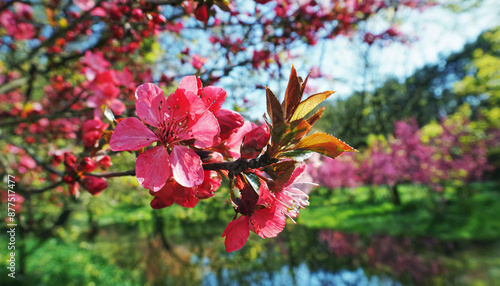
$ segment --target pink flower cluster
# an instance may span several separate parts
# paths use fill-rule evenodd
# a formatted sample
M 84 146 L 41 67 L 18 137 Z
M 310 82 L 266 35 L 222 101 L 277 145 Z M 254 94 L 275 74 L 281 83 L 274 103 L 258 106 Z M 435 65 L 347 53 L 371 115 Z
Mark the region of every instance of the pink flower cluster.
M 149 190 L 153 198 L 151 206 L 156 209 L 167 207 L 175 203 L 184 207 L 194 207 L 200 199 L 212 197 L 221 184 L 221 177 L 217 172 L 203 169 L 204 164 L 222 162 L 226 159 L 235 160 L 241 158 L 245 160 L 258 157 L 269 142 L 271 132 L 266 124 L 258 125 L 245 121 L 241 115 L 236 112 L 221 108 L 227 93 L 219 87 L 202 87 L 201 81 L 194 76 L 187 76 L 182 79 L 177 89 L 166 99 L 162 89 L 151 83 L 144 84 L 138 87 L 136 93 L 136 109 L 138 118 L 129 117 L 119 122 L 110 139 L 110 146 L 113 151 L 139 151 L 135 169 L 139 184 Z M 297 216 L 298 210 L 308 205 L 308 196 L 296 187 L 297 180 L 304 171 L 305 165 L 296 169 L 287 182 L 274 186 L 271 191 L 266 181 L 270 178 L 264 171 L 250 170 L 258 179 L 260 186 L 257 192 L 240 173 L 236 178 L 236 186 L 240 191 L 240 197 L 232 199 L 236 212 L 242 215 L 230 223 L 222 235 L 226 238 L 226 250 L 231 251 L 239 249 L 245 244 L 251 230 L 263 238 L 275 236 L 284 229 L 287 215 L 292 218 Z M 227 176 L 228 171 L 219 171 Z
M 86 174 L 91 172 L 97 168 L 106 169 L 111 165 L 111 162 L 109 156 L 101 156 L 93 158 L 87 157 L 83 157 L 78 163 L 76 156 L 75 156 L 69 152 L 62 153 L 62 161 L 64 162 L 65 174 L 63 180 L 68 186 L 71 194 L 75 196 L 79 195 L 80 184 L 92 195 L 96 195 L 108 187 L 108 185 L 105 179 Z M 56 165 L 61 162 L 60 153 L 54 158 L 53 163 Z
M 468 182 L 481 179 L 484 172 L 490 169 L 487 159 L 488 142 L 494 142 L 474 137 L 473 131 L 468 128 L 468 122 L 459 125 L 449 120 L 443 119 L 440 125 L 442 131 L 436 136 L 431 138 L 426 143 L 422 139 L 422 133 L 413 120 L 408 123 L 404 122 L 396 122 L 394 137 L 386 141 L 375 140 L 367 149 L 357 154 L 348 154 L 334 160 L 327 158 L 312 157 L 311 161 L 313 168 L 307 169 L 311 176 L 321 185 L 331 188 L 352 188 L 362 185 L 383 185 L 392 186 L 396 184 L 408 182 L 426 185 L 438 191 L 443 189 L 442 183 L 454 180 Z

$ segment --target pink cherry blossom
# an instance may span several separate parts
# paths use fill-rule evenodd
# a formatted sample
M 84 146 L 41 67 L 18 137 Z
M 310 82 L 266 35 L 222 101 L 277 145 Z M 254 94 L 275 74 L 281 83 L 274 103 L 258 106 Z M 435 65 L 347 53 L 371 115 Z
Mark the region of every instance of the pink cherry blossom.
M 225 245 L 226 251 L 230 252 L 241 249 L 248 239 L 250 230 L 254 232 L 262 238 L 276 237 L 284 228 L 286 223 L 286 215 L 285 217 L 286 208 L 269 190 L 266 183 L 262 181 L 259 190 L 259 194 L 256 193 L 251 186 L 247 185 L 241 190 L 241 201 L 237 205 L 236 209 L 241 215 L 238 219 L 231 221 L 223 232 L 222 237 L 225 237 Z
M 305 192 L 297 187 L 307 184 L 317 186 L 317 184 L 301 180 L 305 173 L 307 165 L 303 164 L 295 169 L 290 178 L 288 182 L 284 184 L 276 194 L 277 199 L 286 206 L 286 214 L 291 218 L 296 218 L 300 209 L 305 209 L 305 207 L 309 205 L 308 196 Z
M 118 124 L 110 140 L 111 149 L 115 151 L 123 151 L 138 150 L 148 146 L 155 142 L 159 142 L 156 146 L 139 155 L 136 161 L 136 175 L 140 185 L 155 192 L 160 191 L 171 177 L 182 186 L 189 188 L 199 185 L 203 182 L 204 176 L 201 159 L 191 147 L 198 148 L 208 148 L 212 146 L 219 133 L 219 126 L 215 117 L 206 107 L 203 101 L 198 95 L 199 86 L 196 77 L 184 77 L 177 90 L 166 99 L 162 90 L 157 86 L 150 83 L 139 86 L 136 92 L 136 110 L 139 118 L 126 118 Z M 153 127 L 155 131 L 151 131 L 146 125 Z
M 192 57 L 191 64 L 195 69 L 201 69 L 207 60 L 207 58 L 204 58 L 197 54 L 196 54 Z
M 73 3 L 78 7 L 84 11 L 88 11 L 94 7 L 95 6 L 95 2 L 92 0 L 74 0 Z
M 95 146 L 100 138 L 101 138 L 103 132 L 107 127 L 108 129 L 109 124 L 107 124 L 103 123 L 99 117 L 95 117 L 94 119 L 88 120 L 83 123 L 82 132 L 82 139 L 84 147 L 88 147 L 87 148 Z
M 185 188 L 173 180 L 169 180 L 160 191 L 156 192 L 149 191 L 155 197 L 151 203 L 151 205 L 154 209 L 158 209 L 170 206 L 175 202 L 179 205 L 185 207 L 193 207 L 198 203 L 199 199 L 205 199 L 214 196 L 214 192 L 220 187 L 221 179 L 215 171 L 204 171 L 204 179 L 202 184 L 191 188 Z
M 269 142 L 270 136 L 270 132 L 269 128 L 266 123 L 261 124 L 263 125 L 258 126 L 252 123 L 252 130 L 245 134 L 241 148 L 241 156 L 248 159 L 253 158 L 259 155 L 261 151 Z

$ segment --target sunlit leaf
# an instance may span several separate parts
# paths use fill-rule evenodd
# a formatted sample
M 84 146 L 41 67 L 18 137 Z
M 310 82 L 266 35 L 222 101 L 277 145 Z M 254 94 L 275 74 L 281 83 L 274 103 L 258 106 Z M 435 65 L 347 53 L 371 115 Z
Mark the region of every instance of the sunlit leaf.
M 307 135 L 311 128 L 311 125 L 307 123 L 307 121 L 303 119 L 290 123 L 290 131 L 283 139 L 282 145 L 285 146 L 291 144 L 295 144 L 299 142 L 303 137 Z
M 323 92 L 312 95 L 305 100 L 299 104 L 292 117 L 291 116 L 291 121 L 293 121 L 302 118 L 315 108 L 316 106 L 325 100 L 332 94 L 335 92 L 333 91 L 327 91 Z
M 325 109 L 325 107 L 322 107 L 317 111 L 310 117 L 306 120 L 311 126 L 319 119 L 320 119 Z
M 310 71 L 306 78 L 303 82 L 301 80 L 300 85 L 301 83 L 300 92 L 300 96 L 302 99 L 302 96 L 305 90 L 309 76 L 311 72 Z
M 103 110 L 104 112 L 105 117 L 111 122 L 114 122 L 115 121 L 115 117 L 113 113 L 109 107 L 108 106 L 104 106 Z
M 278 154 L 281 150 L 290 145 L 298 143 L 311 129 L 311 125 L 307 123 L 305 119 L 301 119 L 291 123 L 281 123 L 274 126 L 271 130 L 271 147 L 268 151 L 269 155 L 273 157 Z
M 53 10 L 51 9 L 46 7 L 45 9 L 46 13 L 46 16 L 47 20 L 52 27 L 54 27 L 56 24 L 53 18 L 54 14 Z
M 295 146 L 294 150 L 308 150 L 320 153 L 329 157 L 334 158 L 343 153 L 344 152 L 357 152 L 357 150 L 351 147 L 342 141 L 328 134 L 324 133 L 315 133 L 308 136 L 303 139 Z

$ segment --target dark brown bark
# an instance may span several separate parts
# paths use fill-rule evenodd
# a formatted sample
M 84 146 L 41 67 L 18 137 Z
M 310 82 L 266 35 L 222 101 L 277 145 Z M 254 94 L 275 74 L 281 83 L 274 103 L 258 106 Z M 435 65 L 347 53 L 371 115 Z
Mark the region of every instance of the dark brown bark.
M 401 205 L 401 200 L 400 195 L 398 189 L 398 184 L 394 184 L 394 185 L 390 187 L 391 194 L 392 196 L 392 200 L 395 205 Z

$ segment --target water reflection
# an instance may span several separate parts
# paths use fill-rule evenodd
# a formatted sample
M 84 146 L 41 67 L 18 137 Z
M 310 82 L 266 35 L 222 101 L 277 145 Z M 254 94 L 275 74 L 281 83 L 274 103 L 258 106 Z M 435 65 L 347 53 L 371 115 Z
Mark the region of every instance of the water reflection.
M 204 285 L 393 285 L 429 283 L 433 277 L 446 274 L 445 268 L 439 256 L 454 250 L 451 245 L 429 238 L 407 238 L 384 235 L 364 236 L 329 230 L 314 230 L 295 224 L 275 239 L 269 240 L 251 239 L 245 247 L 237 252 L 227 253 L 221 248 L 206 247 L 204 251 L 190 257 L 191 267 L 198 269 L 199 282 Z M 218 245 L 212 241 L 208 245 Z
M 287 265 L 283 266 L 281 270 L 270 273 L 264 272 L 257 272 L 245 277 L 241 277 L 241 280 L 237 279 L 237 271 L 231 271 L 224 269 L 220 275 L 209 271 L 205 275 L 202 280 L 202 285 L 206 286 L 219 285 L 267 285 L 271 286 L 280 285 L 308 285 L 312 286 L 333 285 L 343 286 L 358 285 L 364 286 L 375 285 L 401 285 L 401 283 L 395 281 L 389 277 L 367 276 L 362 268 L 353 271 L 347 270 L 342 270 L 334 273 L 322 270 L 314 271 L 310 270 L 306 263 L 302 263 L 297 268 L 291 268 Z

